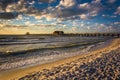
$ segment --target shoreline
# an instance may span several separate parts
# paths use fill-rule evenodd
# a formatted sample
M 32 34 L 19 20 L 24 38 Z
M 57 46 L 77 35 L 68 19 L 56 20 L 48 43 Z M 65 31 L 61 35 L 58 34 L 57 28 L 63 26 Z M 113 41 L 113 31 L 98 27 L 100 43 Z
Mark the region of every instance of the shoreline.
M 31 56 L 30 58 L 22 61 L 22 60 L 18 62 L 8 63 L 3 64 L 3 65 L 1 64 L 0 68 L 0 72 L 5 72 L 9 71 L 8 72 L 13 70 L 17 70 L 22 68 L 26 68 L 34 66 L 43 64 L 53 62 L 64 59 L 66 58 L 75 56 L 86 53 L 93 47 L 95 47 L 101 43 L 103 43 L 103 41 L 99 41 L 97 42 L 87 43 L 89 44 L 83 43 L 85 44 L 81 46 L 77 46 L 77 44 L 75 49 L 75 45 L 71 45 L 71 46 L 67 48 L 67 47 L 60 51 L 60 50 L 62 47 L 59 49 L 60 48 L 53 49 L 55 50 L 51 50 L 49 51 L 48 49 L 49 53 L 52 55 L 47 54 L 49 55 L 43 56 L 39 56 L 40 54 L 38 53 L 37 55 L 35 52 L 36 55 L 29 53 L 31 54 L 25 54 L 25 55 L 27 59 L 30 55 Z M 70 50 L 70 51 L 67 50 L 71 49 Z M 11 58 L 12 60 L 12 57 Z M 7 58 L 6 59 L 7 61 Z
M 117 42 L 120 41 L 119 39 L 113 39 L 113 40 L 107 43 L 107 45 L 105 45 L 106 42 L 103 43 L 104 45 L 100 47 L 98 47 L 98 49 L 93 48 L 93 50 L 88 52 L 88 53 L 78 55 L 80 56 L 75 56 L 71 57 L 61 60 L 60 60 L 53 62 L 43 64 L 35 66 L 29 68 L 25 68 L 17 70 L 15 70 L 5 73 L 7 72 L 0 73 L 0 78 L 4 80 L 8 80 L 13 79 L 17 80 L 17 79 L 26 75 L 27 74 L 36 73 L 34 72 L 41 71 L 43 69 L 50 69 L 54 67 L 58 67 L 57 66 L 71 62 L 83 57 L 88 56 L 94 55 L 95 54 L 99 54 L 101 51 L 103 53 L 107 51 L 111 51 L 112 49 L 116 49 L 116 45 L 118 48 L 118 46 Z M 100 55 L 99 56 L 100 58 Z

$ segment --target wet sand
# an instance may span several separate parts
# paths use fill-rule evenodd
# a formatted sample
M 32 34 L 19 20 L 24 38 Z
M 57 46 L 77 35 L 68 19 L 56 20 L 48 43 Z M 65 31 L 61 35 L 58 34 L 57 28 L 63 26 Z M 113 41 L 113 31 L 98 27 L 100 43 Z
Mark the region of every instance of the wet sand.
M 7 72 L 0 72 L 0 79 L 7 80 L 19 80 L 17 79 L 24 80 L 44 80 L 48 79 L 49 80 L 53 79 L 58 80 L 64 79 L 65 80 L 71 80 L 75 79 L 78 80 L 80 78 L 84 79 L 85 78 L 90 78 L 88 79 L 95 78 L 103 77 L 103 76 L 107 79 L 109 78 L 104 76 L 105 75 L 109 76 L 111 75 L 105 74 L 103 73 L 109 73 L 109 68 L 111 72 L 112 70 L 112 76 L 114 79 L 118 77 L 119 77 L 120 73 L 119 72 L 119 66 L 118 68 L 119 63 L 120 57 L 115 58 L 117 57 L 114 56 L 120 56 L 120 39 L 113 39 L 115 40 L 105 42 L 105 43 L 100 46 L 96 48 L 94 48 L 89 52 L 85 54 L 80 54 L 82 55 L 72 57 L 57 61 L 49 63 L 36 66 L 28 68 L 18 69 L 20 70 L 14 70 Z M 116 64 L 118 64 L 118 65 L 113 65 Z M 104 66 L 104 67 L 102 66 L 103 64 Z M 111 60 L 106 60 L 109 59 Z M 114 62 L 114 64 L 113 63 L 111 62 Z M 114 70 L 115 68 L 115 72 Z M 96 65 L 98 66 L 95 66 Z

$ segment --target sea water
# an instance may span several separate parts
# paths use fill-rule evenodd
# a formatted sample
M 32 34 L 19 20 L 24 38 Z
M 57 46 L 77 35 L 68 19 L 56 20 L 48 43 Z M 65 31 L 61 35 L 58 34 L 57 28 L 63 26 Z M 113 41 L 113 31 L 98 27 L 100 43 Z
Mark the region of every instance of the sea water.
M 14 69 L 18 68 L 22 68 L 36 65 L 50 62 L 58 60 L 69 57 L 81 54 L 87 52 L 94 44 L 105 41 L 105 40 L 109 38 L 99 37 L 86 37 L 74 36 L 70 37 L 66 36 L 29 36 L 25 35 L 27 36 L 0 36 L 0 71 Z

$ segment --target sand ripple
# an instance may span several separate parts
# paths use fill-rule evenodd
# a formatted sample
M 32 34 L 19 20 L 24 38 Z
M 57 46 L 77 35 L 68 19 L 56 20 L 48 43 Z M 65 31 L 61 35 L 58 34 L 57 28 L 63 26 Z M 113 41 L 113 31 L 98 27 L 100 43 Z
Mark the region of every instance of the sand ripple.
M 41 71 L 36 72 L 29 74 L 28 74 L 18 80 L 119 80 L 120 78 L 120 47 L 115 50 L 113 50 L 109 52 L 101 53 L 101 55 L 95 54 L 84 57 L 81 58 L 75 61 L 73 61 L 69 63 L 55 67 L 51 69 L 44 69 Z

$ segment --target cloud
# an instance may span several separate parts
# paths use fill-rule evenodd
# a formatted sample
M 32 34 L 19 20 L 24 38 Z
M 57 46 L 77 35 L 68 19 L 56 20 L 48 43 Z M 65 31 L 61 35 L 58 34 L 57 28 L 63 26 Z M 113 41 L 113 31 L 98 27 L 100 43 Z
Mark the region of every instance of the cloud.
M 120 22 L 114 22 L 114 25 L 120 25 Z
M 91 2 L 97 4 L 101 3 L 101 0 L 94 0 Z
M 102 4 L 101 6 L 100 1 L 96 0 L 98 1 L 91 3 L 84 3 L 80 4 L 76 1 L 78 0 L 61 0 L 59 4 L 55 7 L 51 7 L 51 6 L 47 8 L 44 8 L 46 9 L 39 11 L 41 10 L 31 9 L 30 10 L 27 14 L 33 16 L 37 19 L 45 18 L 49 21 L 53 18 L 61 18 L 58 20 L 64 20 L 68 19 L 68 20 L 70 19 L 85 19 L 93 17 L 98 15 L 99 13 L 102 9 Z M 86 18 L 84 15 L 84 18 L 83 18 L 83 14 L 86 15 Z M 34 11 L 33 13 L 30 11 Z
M 81 14 L 80 17 L 80 19 L 88 19 L 88 16 L 85 14 Z
M 84 4 L 79 4 L 78 7 L 80 8 L 84 8 L 89 9 L 90 8 L 90 4 L 88 3 L 82 3 Z
M 17 17 L 18 15 L 19 14 L 15 14 L 10 12 L 2 12 L 4 13 L 0 13 L 0 19 L 13 19 Z
M 38 9 L 34 6 L 35 3 L 37 3 L 38 5 L 42 5 L 38 3 L 44 3 L 45 2 L 45 3 L 50 3 L 56 1 L 56 0 L 38 0 L 38 1 L 37 0 L 2 0 L 2 2 L 0 2 L 0 4 L 2 6 L 2 9 L 0 8 L 0 10 L 4 10 L 5 12 L 14 12 L 15 11 L 15 12 L 19 12 L 19 13 L 25 13 L 25 14 L 34 14 L 41 10 L 40 9 Z M 4 5 L 4 4 L 6 4 Z M 5 6 L 5 5 L 7 5 Z
M 54 27 L 58 25 L 54 24 L 36 24 L 33 26 L 40 27 Z
M 30 25 L 30 21 L 26 21 L 25 24 L 26 25 Z
M 103 14 L 102 17 L 105 18 L 116 18 L 118 16 L 114 15 Z
M 108 3 L 115 3 L 117 1 L 115 0 L 108 0 Z
M 116 14 L 120 15 L 120 6 L 119 6 L 114 14 Z
M 90 18 L 91 17 L 97 16 L 100 11 L 102 7 L 100 4 L 101 0 L 96 0 L 91 3 L 85 3 L 79 4 L 77 0 L 61 0 L 57 6 L 56 7 L 52 7 L 50 6 L 41 10 L 36 8 L 34 5 L 35 4 L 35 0 L 28 1 L 26 0 L 20 0 L 15 2 L 6 0 L 4 1 L 8 1 L 8 2 L 4 8 L 5 11 L 8 12 L 16 12 L 26 14 L 30 16 L 34 16 L 37 19 L 45 18 L 49 21 L 53 18 L 60 18 L 64 20 L 67 19 L 81 19 L 79 18 L 83 19 L 87 19 L 85 18 L 83 18 L 83 14 L 87 15 L 86 17 Z M 55 1 L 57 0 L 37 0 L 40 2 L 50 3 Z M 1 4 L 3 5 L 3 1 Z M 39 5 L 41 5 L 40 3 Z
M 80 19 L 85 19 L 87 18 L 83 18 L 82 15 L 85 14 L 83 15 L 88 15 L 88 13 L 90 17 L 92 17 L 97 16 L 102 7 L 100 6 L 102 5 L 97 6 L 99 5 L 93 5 L 96 3 L 92 4 L 94 3 L 89 4 L 89 3 L 78 4 L 77 5 L 76 0 L 71 0 L 67 2 L 67 0 L 65 0 L 61 2 L 60 3 L 57 7 L 52 10 L 54 11 L 50 11 L 53 13 L 51 14 L 55 16 L 52 17 L 62 18 L 66 18 L 67 19 L 71 17 L 72 20 L 74 16 L 75 19 L 75 16 L 77 20 L 77 17 L 78 19 L 82 18 Z M 78 17 L 80 14 L 80 18 L 78 18 Z
M 16 19 L 18 20 L 22 20 L 23 19 L 23 15 L 18 15 Z
M 71 30 L 75 32 L 78 31 L 78 28 L 74 26 L 74 27 L 71 28 Z
M 8 5 L 9 4 L 13 2 L 13 0 L 0 0 L 0 4 L 2 8 L 2 10 L 5 10 Z
M 61 0 L 59 6 L 62 6 L 68 8 L 76 6 L 77 2 L 76 0 Z
M 55 0 L 39 0 L 40 2 L 47 3 L 51 3 L 57 1 Z
M 20 0 L 17 1 L 13 0 L 2 0 L 0 3 L 1 7 L 0 8 L 0 19 L 13 19 L 17 17 L 17 16 L 18 15 L 21 14 L 19 15 L 24 14 L 33 14 L 37 12 L 38 10 L 32 5 L 36 2 L 33 0 L 34 1 Z M 18 14 L 16 15 L 17 14 L 13 14 L 16 12 Z
M 2 8 L 2 5 L 0 3 L 0 12 L 4 12 Z
M 2 0 L 0 3 L 1 7 L 2 5 L 2 10 L 5 12 L 15 12 L 13 11 L 18 12 L 28 13 L 35 12 L 36 9 L 35 8 L 33 5 L 35 2 L 34 0 L 29 1 L 27 0 L 17 0 L 19 1 L 11 0 Z
M 1 23 L 0 24 L 0 28 L 3 28 L 5 24 Z
M 108 26 L 107 28 L 106 26 L 106 31 L 109 32 L 113 32 L 114 28 L 113 30 L 113 26 Z
M 83 26 L 86 24 L 82 23 L 80 25 L 81 27 L 85 27 Z
M 21 29 L 30 28 L 30 27 L 34 29 L 34 27 L 38 28 L 39 29 L 49 27 L 47 28 L 51 27 L 52 29 L 52 27 L 61 26 L 65 27 L 67 25 L 54 24 L 39 24 L 31 23 L 30 21 L 26 21 L 24 25 L 15 24 L 5 23 L 1 22 L 3 23 L 0 23 L 0 29 L 9 28 L 9 29 L 12 28 L 16 28 Z

